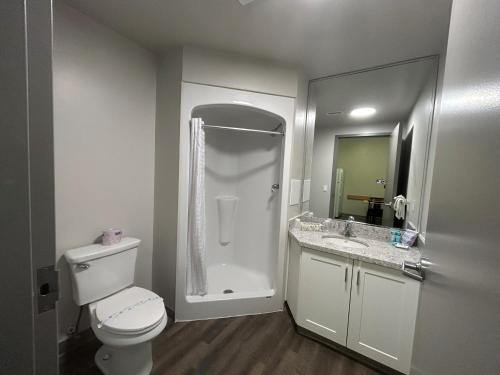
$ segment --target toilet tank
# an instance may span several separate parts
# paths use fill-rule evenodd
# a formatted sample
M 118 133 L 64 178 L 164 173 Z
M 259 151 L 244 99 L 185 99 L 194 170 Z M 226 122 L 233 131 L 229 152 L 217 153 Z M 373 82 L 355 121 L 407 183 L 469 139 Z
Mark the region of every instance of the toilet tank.
M 71 273 L 72 279 L 73 298 L 76 304 L 81 306 L 101 299 L 117 292 L 133 284 L 134 282 L 136 257 L 140 240 L 129 237 L 125 237 L 117 244 L 106 246 L 99 244 L 94 244 L 69 250 L 65 252 L 64 256 L 69 265 Z

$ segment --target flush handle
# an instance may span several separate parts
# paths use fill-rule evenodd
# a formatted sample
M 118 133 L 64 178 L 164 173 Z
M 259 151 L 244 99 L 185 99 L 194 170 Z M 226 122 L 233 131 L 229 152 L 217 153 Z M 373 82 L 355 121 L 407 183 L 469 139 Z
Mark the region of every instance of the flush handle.
M 90 268 L 90 264 L 86 263 L 78 263 L 77 265 L 76 263 L 76 268 L 80 270 L 86 270 Z

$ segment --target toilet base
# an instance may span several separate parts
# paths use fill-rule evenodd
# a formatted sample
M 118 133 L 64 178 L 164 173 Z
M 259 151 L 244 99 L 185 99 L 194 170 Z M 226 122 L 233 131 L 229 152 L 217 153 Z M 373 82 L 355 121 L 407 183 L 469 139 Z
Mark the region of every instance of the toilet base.
M 118 347 L 113 347 L 106 345 L 100 347 L 95 356 L 95 362 L 97 366 L 104 375 L 150 375 L 153 367 L 151 343 L 150 341 L 132 346 Z

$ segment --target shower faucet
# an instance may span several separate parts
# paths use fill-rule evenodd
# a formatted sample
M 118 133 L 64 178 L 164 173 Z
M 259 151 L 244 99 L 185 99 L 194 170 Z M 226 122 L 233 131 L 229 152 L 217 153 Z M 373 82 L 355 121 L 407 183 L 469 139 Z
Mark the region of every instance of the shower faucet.
M 271 191 L 273 193 L 279 190 L 279 186 L 280 188 L 279 184 L 275 183 L 276 184 L 272 184 Z

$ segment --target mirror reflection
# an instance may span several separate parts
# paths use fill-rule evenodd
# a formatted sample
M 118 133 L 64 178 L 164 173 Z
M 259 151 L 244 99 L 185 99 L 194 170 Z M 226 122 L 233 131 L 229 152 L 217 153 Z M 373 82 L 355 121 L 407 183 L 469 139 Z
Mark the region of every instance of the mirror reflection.
M 437 58 L 431 57 L 385 67 L 346 74 L 312 81 L 310 87 L 309 113 L 315 113 L 313 142 L 309 209 L 318 217 L 348 219 L 351 215 L 357 221 L 378 225 L 419 230 L 426 168 L 434 107 L 437 71 Z

